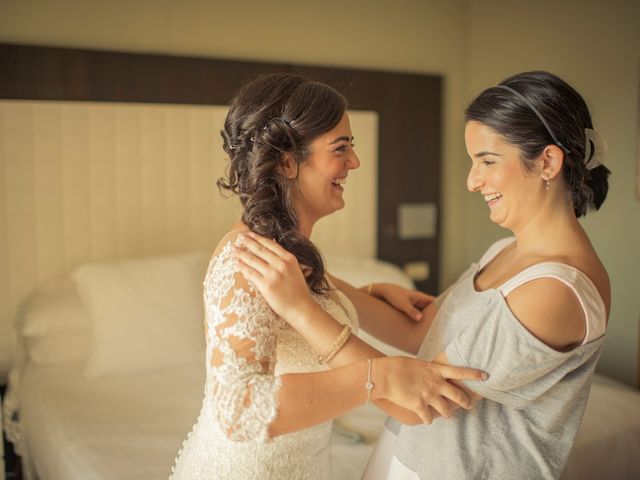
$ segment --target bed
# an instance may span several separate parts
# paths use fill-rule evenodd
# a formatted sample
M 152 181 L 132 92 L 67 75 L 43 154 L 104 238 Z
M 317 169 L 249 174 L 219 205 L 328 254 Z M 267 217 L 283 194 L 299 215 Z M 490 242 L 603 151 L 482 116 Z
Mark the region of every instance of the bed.
M 158 479 L 168 477 L 175 455 L 196 418 L 201 403 L 204 377 L 201 339 L 197 332 L 201 322 L 200 279 L 208 258 L 202 253 L 183 254 L 79 266 L 70 276 L 47 284 L 24 304 L 16 323 L 21 345 L 20 361 L 13 371 L 4 413 L 9 435 L 22 457 L 25 479 L 55 480 Z M 605 478 L 620 479 L 640 477 L 640 393 L 617 382 L 596 375 L 583 423 L 563 479 Z M 359 479 L 385 416 L 370 404 L 336 420 L 332 437 L 333 478 L 340 480 Z M 369 281 L 390 281 L 410 286 L 411 282 L 398 267 L 378 260 L 349 257 L 331 257 L 326 260 L 331 272 L 357 285 Z M 158 355 L 139 343 L 148 336 L 149 321 L 155 325 L 154 344 L 165 344 L 164 354 Z M 150 305 L 173 303 L 175 310 L 159 318 L 157 310 Z M 365 339 L 390 354 L 399 352 L 365 335 Z M 175 339 L 178 318 L 180 329 L 189 332 L 182 339 Z M 116 297 L 123 305 L 113 305 Z
M 0 192 L 7 220 L 7 233 L 0 245 L 0 379 L 12 364 L 9 392 L 3 403 L 8 431 L 22 457 L 26 477 L 46 479 L 166 478 L 174 456 L 196 416 L 202 388 L 202 321 L 199 292 L 206 255 L 175 258 L 177 252 L 208 251 L 239 217 L 239 202 L 217 195 L 214 181 L 223 174 L 227 162 L 218 136 L 232 94 L 253 75 L 277 71 L 295 72 L 329 83 L 345 93 L 351 106 L 350 117 L 362 165 L 344 193 L 348 208 L 318 223 L 313 240 L 328 255 L 356 255 L 360 258 L 383 258 L 398 265 L 419 261 L 422 272 L 415 285 L 426 291 L 437 291 L 440 265 L 439 236 L 441 109 L 443 79 L 439 75 L 117 52 L 0 44 L 0 129 L 0 170 L 12 181 L 0 183 Z M 74 291 L 78 267 L 97 262 L 122 262 L 133 257 L 150 261 L 117 265 L 131 278 L 138 276 L 159 287 L 154 310 L 138 304 L 117 288 L 117 274 L 102 264 L 101 287 L 88 292 Z M 370 447 L 361 441 L 369 434 L 371 411 L 364 410 L 353 425 L 363 425 L 363 431 L 336 430 L 336 478 L 357 478 Z M 427 236 L 400 237 L 394 224 L 401 204 L 429 206 L 433 231 Z M 175 328 L 176 304 L 181 315 L 197 319 L 189 329 Z M 90 322 L 79 296 L 91 302 Z M 96 283 L 84 269 L 84 284 Z M 135 287 L 153 296 L 141 280 Z M 159 282 L 163 278 L 182 278 L 182 282 Z M 11 342 L 15 325 L 17 342 Z
M 383 280 L 411 284 L 399 268 L 375 258 L 417 268 L 416 284 L 422 291 L 438 291 L 441 237 L 439 233 L 441 108 L 443 79 L 436 75 L 277 64 L 0 44 L 0 146 L 0 168 L 12 182 L 0 182 L 7 220 L 7 242 L 1 245 L 0 300 L 0 375 L 11 362 L 10 387 L 3 402 L 4 428 L 21 457 L 26 480 L 166 479 L 178 449 L 197 416 L 203 385 L 201 281 L 209 250 L 238 216 L 238 204 L 224 203 L 213 189 L 214 180 L 224 172 L 225 160 L 217 137 L 230 96 L 245 79 L 259 72 L 294 71 L 329 82 L 345 93 L 357 111 L 350 113 L 362 165 L 345 191 L 346 209 L 319 223 L 314 240 L 326 254 L 330 272 L 357 285 Z M 597 377 L 584 421 L 565 478 L 640 478 L 640 394 L 631 388 Z M 332 441 L 335 480 L 359 478 L 385 416 L 368 405 L 336 420 Z M 431 206 L 433 231 L 427 235 L 402 236 L 395 221 L 403 205 Z M 11 332 L 15 329 L 17 350 L 12 352 Z M 378 343 L 377 347 L 389 354 L 399 352 Z

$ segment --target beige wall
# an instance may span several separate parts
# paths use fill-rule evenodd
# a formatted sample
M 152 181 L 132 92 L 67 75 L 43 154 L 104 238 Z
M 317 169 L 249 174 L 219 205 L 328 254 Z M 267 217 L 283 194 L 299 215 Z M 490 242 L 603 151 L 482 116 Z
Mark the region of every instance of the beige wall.
M 587 99 L 596 126 L 607 140 L 609 147 L 609 159 L 607 163 L 612 171 L 609 196 L 600 211 L 587 216 L 583 223 L 609 272 L 612 284 L 612 311 L 605 348 L 599 367 L 605 374 L 635 384 L 640 305 L 640 202 L 635 194 L 636 150 L 640 80 L 640 3 L 635 0 L 610 0 L 606 1 L 582 0 L 538 0 L 534 2 L 516 2 L 509 0 L 476 0 L 471 3 L 470 24 L 469 98 L 511 74 L 531 69 L 546 69 L 559 75 L 574 85 Z M 499 228 L 486 221 L 486 205 L 478 196 L 468 195 L 465 225 L 468 232 L 475 232 L 467 238 L 466 257 L 477 257 L 491 240 L 503 235 Z
M 158 105 L 103 103 L 0 100 L 0 210 L 10 222 L 0 231 L 0 383 L 13 362 L 13 320 L 25 298 L 48 281 L 70 272 L 81 263 L 158 255 L 197 250 L 208 253 L 239 218 L 241 207 L 236 196 L 222 197 L 213 186 L 214 180 L 224 175 L 228 160 L 220 145 L 219 137 L 211 134 L 222 129 L 228 106 Z M 314 229 L 313 240 L 327 256 L 339 254 L 375 258 L 377 221 L 377 181 L 378 113 L 358 111 L 351 114 L 351 126 L 361 155 L 368 160 L 349 181 L 344 197 L 350 207 L 324 219 Z M 360 228 L 350 228 L 360 222 Z
M 444 281 L 452 281 L 468 260 L 458 253 L 463 249 L 463 185 L 458 181 L 464 174 L 465 163 L 447 160 L 464 156 L 462 117 L 466 90 L 468 0 L 368 0 L 342 1 L 280 0 L 276 1 L 246 0 L 239 2 L 186 0 L 182 1 L 156 0 L 139 1 L 61 0 L 0 0 L 0 41 L 20 43 L 234 58 L 434 73 L 444 76 L 444 124 L 443 133 L 445 213 L 443 217 Z
M 458 159 L 464 154 L 461 119 L 466 89 L 468 0 L 326 0 L 322 2 L 307 0 L 281 0 L 270 2 L 259 0 L 244 0 L 240 2 L 184 0 L 179 2 L 167 0 L 109 1 L 95 0 L 1 0 L 0 5 L 0 41 L 48 45 L 180 54 L 329 65 L 441 74 L 445 80 L 443 152 L 445 159 Z M 443 217 L 444 245 L 444 281 L 453 280 L 467 260 L 457 253 L 463 248 L 463 204 L 459 179 L 464 173 L 461 162 L 445 161 L 444 166 L 444 199 L 446 210 Z
M 633 244 L 638 243 L 640 203 L 635 199 L 632 182 L 640 52 L 640 8 L 635 1 L 547 1 L 525 2 L 509 0 L 369 0 L 312 2 L 304 0 L 223 2 L 188 0 L 184 1 L 2 0 L 0 7 L 0 41 L 306 63 L 436 73 L 445 77 L 443 184 L 444 189 L 442 282 L 448 283 L 501 232 L 488 222 L 485 207 L 465 191 L 467 162 L 462 139 L 462 110 L 472 94 L 510 74 L 524 69 L 547 68 L 569 79 L 590 100 L 597 123 L 609 141 L 613 176 L 611 196 L 600 213 L 584 221 L 611 274 L 614 291 L 614 305 L 610 332 L 601 368 L 613 376 L 632 382 L 634 377 L 640 292 L 632 272 L 640 270 Z

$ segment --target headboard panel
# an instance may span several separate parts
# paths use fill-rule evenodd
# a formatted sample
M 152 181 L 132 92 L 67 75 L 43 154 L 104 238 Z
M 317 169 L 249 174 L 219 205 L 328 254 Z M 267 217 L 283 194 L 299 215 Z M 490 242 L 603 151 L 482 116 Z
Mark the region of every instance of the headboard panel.
M 347 246 L 370 241 L 369 246 L 357 250 L 363 255 L 373 255 L 400 265 L 410 261 L 427 261 L 432 275 L 417 286 L 428 291 L 437 291 L 439 259 L 438 237 L 402 241 L 397 234 L 397 206 L 402 203 L 429 202 L 439 206 L 441 79 L 437 76 L 238 61 L 0 44 L 0 99 L 6 99 L 0 121 L 14 142 L 0 142 L 0 160 L 16 155 L 11 163 L 0 161 L 0 272 L 0 306 L 0 371 L 6 364 L 8 311 L 45 278 L 83 260 L 169 252 L 194 247 L 209 249 L 219 226 L 238 217 L 226 202 L 223 207 L 214 180 L 222 174 L 212 166 L 217 151 L 222 156 L 218 132 L 225 107 L 215 114 L 213 105 L 225 105 L 242 82 L 261 72 L 294 71 L 330 83 L 346 95 L 354 112 L 351 116 L 363 165 L 356 175 L 366 180 L 368 187 L 349 193 L 347 210 L 320 222 L 314 238 L 327 253 L 341 253 Z M 45 120 L 97 133 L 85 135 L 40 130 L 37 123 Z M 347 214 L 355 204 L 369 204 L 372 219 L 360 218 L 355 230 Z M 36 142 L 20 142 L 17 124 L 31 121 Z M 30 145 L 33 161 L 20 161 L 20 153 L 9 151 L 9 145 Z M 173 160 L 190 150 L 188 166 Z M 151 130 L 159 143 L 141 141 Z M 358 123 L 375 133 L 371 135 L 355 131 Z M 38 267 L 24 266 L 31 255 Z M 135 152 L 136 161 L 129 160 L 124 152 Z M 37 115 L 28 105 L 38 100 Z M 158 103 L 168 113 L 157 116 Z M 9 256 L 8 243 L 18 247 Z M 51 202 L 37 202 L 38 198 L 52 198 Z M 49 241 L 49 231 L 60 233 Z M 86 151 L 94 160 L 88 165 Z M 367 164 L 372 171 L 365 175 Z
M 221 237 L 240 216 L 240 204 L 234 195 L 221 196 L 214 182 L 225 173 L 227 159 L 220 145 L 219 134 L 228 108 L 224 106 L 0 100 L 0 167 L 7 181 L 0 182 L 0 197 L 5 201 L 6 231 L 0 241 L 0 251 L 9 262 L 0 272 L 2 283 L 7 285 L 5 301 L 0 304 L 1 324 L 8 327 L 20 303 L 44 281 L 67 273 L 80 263 L 197 250 L 211 252 Z M 353 112 L 351 120 L 364 162 L 362 167 L 350 177 L 345 193 L 347 208 L 321 221 L 314 230 L 314 240 L 324 253 L 374 257 L 376 249 L 377 150 L 377 115 L 372 112 Z

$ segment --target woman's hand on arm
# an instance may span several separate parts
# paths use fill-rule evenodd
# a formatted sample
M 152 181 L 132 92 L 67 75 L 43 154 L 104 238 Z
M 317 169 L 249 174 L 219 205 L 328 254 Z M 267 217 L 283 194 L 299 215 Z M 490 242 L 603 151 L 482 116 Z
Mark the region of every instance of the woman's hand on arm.
M 484 380 L 489 377 L 485 375 L 481 378 L 450 378 L 449 381 L 460 389 L 469 399 L 471 405 L 477 401 L 483 398 L 482 396 L 477 393 L 466 386 L 461 380 Z M 433 358 L 433 365 L 439 365 L 445 367 L 451 365 L 445 352 L 441 352 Z
M 372 283 L 360 289 L 375 297 L 384 301 L 400 311 L 406 314 L 408 318 L 419 322 L 423 316 L 422 311 L 435 300 L 435 297 L 419 291 L 405 288 L 401 286 L 389 283 Z
M 408 405 L 406 409 L 390 402 L 390 405 L 378 406 L 402 423 L 410 425 L 429 424 L 438 417 L 443 417 L 447 418 L 453 415 L 457 409 L 463 408 L 468 410 L 472 408 L 474 403 L 483 397 L 467 387 L 462 381 L 467 380 L 481 381 L 489 377 L 475 369 L 466 369 L 450 365 L 445 353 L 441 352 L 434 358 L 433 362 L 426 362 L 424 376 L 419 382 L 431 383 L 423 392 L 440 392 L 440 396 L 436 395 L 422 401 L 421 413 L 419 416 L 412 408 L 419 408 Z M 396 378 L 396 381 L 405 382 L 416 382 L 414 378 L 406 378 L 414 375 L 405 369 L 408 377 L 402 378 Z M 379 402 L 388 402 L 388 400 L 379 400 Z M 446 380 L 446 384 L 442 383 L 442 379 Z M 403 400 L 395 399 L 399 402 L 404 402 Z
M 368 361 L 361 361 L 322 372 L 284 375 L 279 395 L 279 414 L 269 427 L 271 436 L 292 432 L 330 420 L 365 403 L 369 399 L 385 412 L 406 425 L 429 424 L 439 416 L 449 417 L 456 408 L 471 408 L 471 398 L 449 381 L 463 379 L 482 380 L 482 373 L 474 369 L 449 366 L 403 357 L 382 357 L 373 359 L 371 367 L 371 380 L 374 385 L 369 398 L 366 386 L 368 379 Z
M 421 301 L 428 304 L 428 308 L 421 312 L 421 322 L 416 320 L 397 308 L 373 295 L 368 295 L 366 287 L 358 289 L 346 282 L 329 274 L 332 281 L 352 302 L 357 309 L 361 327 L 375 337 L 390 345 L 412 354 L 417 352 L 431 324 L 436 311 L 435 304 L 430 301 L 432 297 L 422 293 L 409 290 L 390 284 L 375 284 L 376 290 L 379 285 L 389 285 L 391 290 L 396 291 L 397 303 L 403 303 L 408 311 L 412 311 L 414 307 L 409 298 L 416 298 L 415 305 L 421 305 Z
M 456 408 L 472 409 L 473 392 L 459 387 L 451 383 L 463 380 L 473 380 L 480 381 L 487 378 L 485 373 L 472 368 L 457 367 L 442 363 L 431 362 L 405 357 L 388 357 L 376 361 L 381 364 L 382 376 L 382 387 L 379 393 L 383 398 L 392 402 L 396 405 L 412 412 L 419 417 L 419 422 L 403 421 L 402 417 L 398 419 L 408 424 L 423 423 L 430 424 L 432 420 L 440 416 L 450 417 Z

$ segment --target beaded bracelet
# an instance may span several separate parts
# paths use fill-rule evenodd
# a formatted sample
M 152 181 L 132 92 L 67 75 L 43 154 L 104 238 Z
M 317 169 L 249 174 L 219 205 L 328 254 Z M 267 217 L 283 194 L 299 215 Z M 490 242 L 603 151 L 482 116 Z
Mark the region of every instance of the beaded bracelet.
M 334 343 L 331 348 L 321 355 L 317 356 L 320 364 L 325 364 L 332 360 L 344 345 L 348 339 L 351 333 L 351 329 L 349 325 L 344 325 L 343 329 L 337 337 Z

